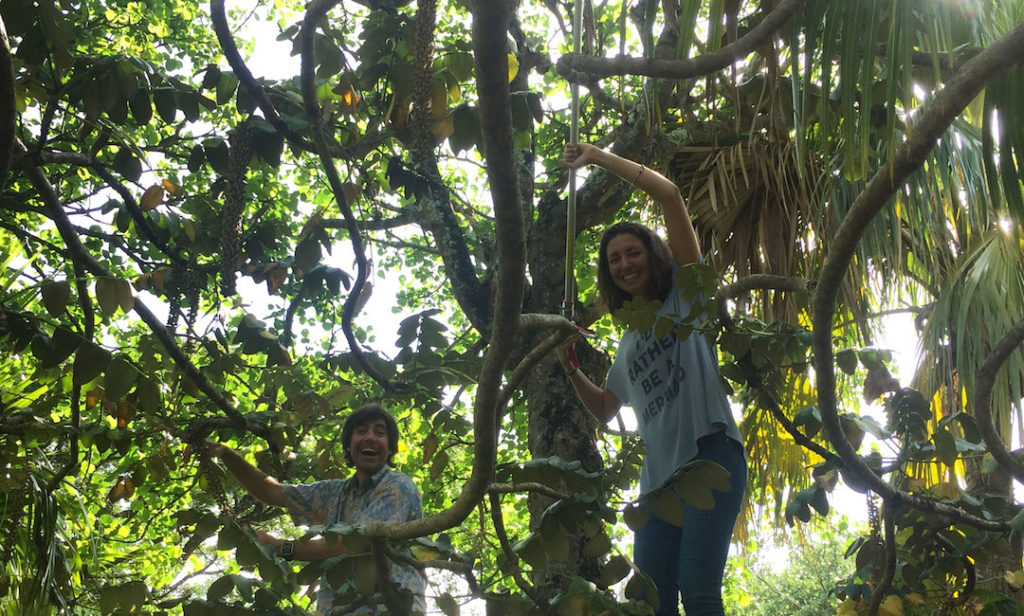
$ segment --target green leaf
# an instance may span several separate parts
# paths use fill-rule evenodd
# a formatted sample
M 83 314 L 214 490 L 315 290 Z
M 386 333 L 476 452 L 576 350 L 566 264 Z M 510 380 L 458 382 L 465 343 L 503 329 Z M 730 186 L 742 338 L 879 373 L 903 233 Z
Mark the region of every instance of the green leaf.
M 798 427 L 802 427 L 805 434 L 809 437 L 814 437 L 819 431 L 822 425 L 821 421 L 820 410 L 815 405 L 809 405 L 804 407 L 794 416 L 793 421 L 794 425 Z
M 453 126 L 453 132 L 448 138 L 450 146 L 455 153 L 471 150 L 482 142 L 481 130 L 478 109 L 466 105 L 461 105 L 455 108 L 452 116 Z
M 210 90 L 217 86 L 221 80 L 222 72 L 218 66 L 213 64 L 211 64 L 206 67 L 202 81 L 200 86 L 205 90 Z
M 829 503 L 827 497 L 826 491 L 819 486 L 815 486 L 809 489 L 811 492 L 810 505 L 820 514 L 824 516 L 828 514 L 830 509 Z
M 646 575 L 637 571 L 628 581 L 624 590 L 624 596 L 628 599 L 638 600 L 643 599 L 650 603 L 656 611 L 659 606 L 659 602 L 656 587 L 652 580 Z
M 180 108 L 187 121 L 192 122 L 198 121 L 200 114 L 199 104 L 201 95 L 196 92 L 191 91 L 178 94 L 178 108 Z
M 119 608 L 119 591 L 117 587 L 107 586 L 100 589 L 99 598 L 99 605 L 101 613 L 106 614 L 110 614 Z
M 136 156 L 133 150 L 128 147 L 121 147 L 116 154 L 112 163 L 112 167 L 121 174 L 129 181 L 134 182 L 138 181 L 142 173 L 142 163 Z
M 223 599 L 234 590 L 235 586 L 231 575 L 224 575 L 210 584 L 206 595 L 208 600 L 217 602 Z
M 216 95 L 216 101 L 218 105 L 222 105 L 228 102 L 234 94 L 238 86 L 239 82 L 238 78 L 232 73 L 222 73 L 217 84 Z
M 460 616 L 460 607 L 458 603 L 450 593 L 445 592 L 436 598 L 436 604 L 445 616 Z
M 1020 533 L 1024 530 L 1024 510 L 1020 510 L 1012 519 L 1009 524 L 1010 526 L 1015 532 Z
M 251 602 L 253 598 L 253 585 L 254 583 L 252 579 L 237 574 L 233 574 L 230 576 L 234 586 L 243 600 Z
M 431 479 L 436 481 L 441 475 L 446 467 L 448 466 L 449 460 L 449 456 L 447 452 L 441 449 L 433 458 L 429 471 L 429 475 Z
M 108 399 L 113 400 L 118 400 L 125 396 L 130 390 L 139 376 L 138 369 L 123 356 L 118 356 L 112 360 L 106 369 L 104 383 L 104 391 Z
M 956 417 L 961 426 L 965 439 L 973 443 L 982 443 L 983 440 L 981 436 L 975 419 L 971 415 L 964 413 L 957 413 Z
M 235 548 L 235 557 L 236 561 L 240 567 L 246 570 L 252 570 L 264 563 L 268 558 L 259 545 L 255 540 L 243 534 L 239 539 Z
M 134 306 L 134 296 L 131 285 L 127 280 L 104 277 L 98 277 L 96 281 L 95 292 L 102 312 L 111 317 L 120 308 L 127 314 Z
M 148 603 L 149 597 L 149 590 L 145 583 L 140 581 L 132 581 L 120 586 L 118 591 L 119 595 L 118 598 L 121 609 L 130 612 L 141 612 L 141 608 Z
M 947 430 L 937 430 L 933 435 L 932 440 L 935 446 L 937 458 L 947 466 L 952 467 L 955 463 L 959 455 L 956 445 L 955 437 Z
M 692 335 L 695 330 L 692 326 L 685 324 L 680 324 L 675 327 L 674 332 L 677 338 L 680 342 L 684 342 Z
M 95 288 L 95 292 L 101 311 L 108 316 L 115 314 L 120 305 L 116 279 L 107 277 L 100 277 L 96 279 Z
M 118 99 L 114 100 L 110 106 L 108 106 L 106 113 L 109 119 L 114 123 L 118 125 L 122 125 L 126 122 L 128 115 L 127 99 Z
M 869 370 L 881 369 L 885 367 L 885 363 L 891 361 L 892 355 L 891 351 L 884 349 L 866 348 L 858 351 L 857 355 L 862 365 Z
M 457 81 L 468 81 L 473 74 L 474 62 L 472 54 L 463 52 L 448 54 L 444 59 L 445 66 L 449 69 Z
M 195 145 L 190 151 L 190 154 L 187 163 L 187 167 L 190 172 L 195 173 L 199 171 L 203 166 L 206 160 L 206 158 L 203 146 L 199 145 Z
M 741 358 L 750 350 L 751 342 L 750 336 L 746 333 L 725 331 L 721 335 L 719 339 L 719 345 L 721 349 L 736 358 Z
M 811 517 L 810 509 L 808 505 L 809 498 L 805 491 L 801 491 L 792 497 L 786 507 L 785 512 L 785 517 L 787 522 L 791 527 L 794 523 L 794 518 L 799 519 L 805 523 L 809 522 Z
M 267 123 L 266 130 L 259 130 L 254 131 L 253 142 L 253 146 L 256 153 L 270 166 L 276 168 L 280 166 L 284 145 L 284 137 Z
M 170 470 L 166 462 L 162 456 L 158 454 L 154 454 L 146 457 L 146 467 L 153 479 L 157 481 L 165 481 L 170 475 Z
M 76 351 L 82 342 L 82 338 L 76 333 L 62 326 L 55 327 L 53 336 L 49 343 L 47 350 L 47 357 L 42 360 L 42 367 L 46 368 L 50 367 L 54 367 L 62 363 Z
M 43 283 L 40 288 L 41 293 L 44 306 L 49 314 L 54 317 L 61 317 L 65 312 L 70 295 L 71 290 L 70 285 L 65 279 L 58 281 L 48 281 Z
M 213 170 L 222 176 L 226 176 L 229 171 L 229 146 L 224 140 L 218 137 L 214 137 L 204 140 L 203 145 L 205 152 L 206 158 Z
M 659 340 L 673 331 L 675 324 L 673 320 L 663 317 L 658 317 L 655 321 L 653 330 L 655 339 Z
M 128 101 L 128 105 L 134 119 L 140 125 L 145 125 L 149 123 L 153 116 L 153 106 L 148 91 L 143 88 L 138 88 Z
M 240 115 L 247 116 L 252 115 L 256 108 L 258 103 L 247 88 L 237 88 L 236 92 L 235 103 L 236 110 Z M 323 87 L 328 86 L 325 83 Z
M 313 561 L 303 566 L 300 570 L 296 577 L 296 581 L 300 584 L 307 585 L 311 584 L 319 580 L 323 574 L 323 567 L 324 561 Z
M 183 557 L 190 555 L 201 543 L 214 534 L 221 525 L 219 518 L 211 513 L 206 513 L 196 523 L 195 530 L 183 548 Z
M 135 391 L 138 405 L 141 410 L 148 412 L 155 412 L 161 409 L 161 395 L 158 382 L 153 378 L 144 378 L 139 380 Z
M 280 599 L 275 593 L 265 588 L 261 587 L 256 590 L 254 595 L 255 599 L 255 606 L 269 611 L 276 607 L 280 601 Z
M 855 349 L 845 349 L 836 353 L 835 356 L 836 365 L 846 374 L 851 375 L 856 371 L 858 363 L 857 353 Z
M 327 568 L 326 575 L 328 583 L 336 590 L 348 583 L 354 585 L 357 591 L 365 597 L 373 594 L 376 582 L 376 569 L 372 554 L 359 554 L 355 555 L 347 555 L 339 557 L 336 562 Z M 325 562 L 325 568 L 329 564 Z
M 222 611 L 223 610 L 215 612 L 215 609 L 205 601 L 191 601 L 187 603 L 184 603 L 182 607 L 183 616 L 229 616 Z
M 616 555 L 609 559 L 607 563 L 601 568 L 597 582 L 600 587 L 608 588 L 617 583 L 628 575 L 631 569 L 628 559 L 621 555 Z
M 611 541 L 605 533 L 602 532 L 592 538 L 584 544 L 582 552 L 585 557 L 592 558 L 598 558 L 608 553 L 612 547 Z
M 513 551 L 524 561 L 534 568 L 543 568 L 554 562 L 565 562 L 568 558 L 568 535 L 564 532 L 552 532 L 548 538 L 541 532 L 532 533 L 522 540 L 513 545 Z
M 153 101 L 158 114 L 165 123 L 172 124 L 175 122 L 177 111 L 177 104 L 175 92 L 173 88 L 158 88 L 153 90 Z
M 655 515 L 662 520 L 675 526 L 681 527 L 684 522 L 684 501 L 670 488 L 660 488 L 653 491 L 647 495 L 647 502 L 650 508 Z
M 77 385 L 85 385 L 101 375 L 111 360 L 110 352 L 91 342 L 85 341 L 78 347 L 74 363 L 73 374 L 73 382 Z
M 634 505 L 632 503 L 627 505 L 623 512 L 623 519 L 632 531 L 636 531 L 643 527 L 647 523 L 649 514 L 646 507 Z

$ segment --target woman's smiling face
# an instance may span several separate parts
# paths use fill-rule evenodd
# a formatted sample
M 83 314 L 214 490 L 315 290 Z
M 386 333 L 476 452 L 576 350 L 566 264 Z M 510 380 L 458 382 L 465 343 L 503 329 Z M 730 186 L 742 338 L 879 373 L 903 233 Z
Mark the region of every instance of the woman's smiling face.
M 649 251 L 641 239 L 632 233 L 622 232 L 610 239 L 607 244 L 606 255 L 609 270 L 613 283 L 622 290 L 632 295 L 648 299 L 650 276 Z

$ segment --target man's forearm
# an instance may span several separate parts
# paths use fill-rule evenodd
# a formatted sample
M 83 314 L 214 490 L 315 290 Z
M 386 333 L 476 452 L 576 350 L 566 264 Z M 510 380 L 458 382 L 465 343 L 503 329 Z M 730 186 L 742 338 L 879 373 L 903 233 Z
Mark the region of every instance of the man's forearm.
M 311 561 L 320 560 L 348 553 L 340 537 L 329 541 L 325 538 L 303 539 L 292 541 L 279 539 L 268 534 L 260 532 L 260 542 L 265 545 L 269 545 L 273 547 L 276 556 L 286 556 L 287 549 L 283 549 L 284 543 L 291 543 L 289 559 L 301 561 Z
M 227 468 L 250 494 L 261 501 L 274 506 L 282 507 L 286 506 L 281 483 L 252 465 L 230 448 L 222 445 L 217 448 L 216 452 Z

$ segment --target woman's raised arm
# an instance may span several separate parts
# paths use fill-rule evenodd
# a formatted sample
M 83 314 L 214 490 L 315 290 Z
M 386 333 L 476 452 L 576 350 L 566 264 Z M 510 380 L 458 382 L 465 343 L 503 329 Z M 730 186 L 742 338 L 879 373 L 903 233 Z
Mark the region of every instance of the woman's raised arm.
M 668 236 L 668 243 L 674 257 L 680 265 L 699 261 L 701 256 L 699 243 L 684 201 L 676 184 L 661 174 L 641 164 L 588 144 L 581 143 L 575 144 L 570 143 L 565 146 L 562 163 L 571 168 L 576 169 L 588 164 L 595 164 L 614 174 L 650 195 L 661 208 Z

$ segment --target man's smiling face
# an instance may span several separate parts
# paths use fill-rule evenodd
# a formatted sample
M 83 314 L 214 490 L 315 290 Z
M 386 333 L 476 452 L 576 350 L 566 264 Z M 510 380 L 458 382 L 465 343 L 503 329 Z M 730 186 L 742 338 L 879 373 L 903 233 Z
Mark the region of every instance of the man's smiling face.
M 355 464 L 357 480 L 361 483 L 365 479 L 375 474 L 384 468 L 391 453 L 389 447 L 387 425 L 383 419 L 374 419 L 358 426 L 354 430 L 347 450 Z

